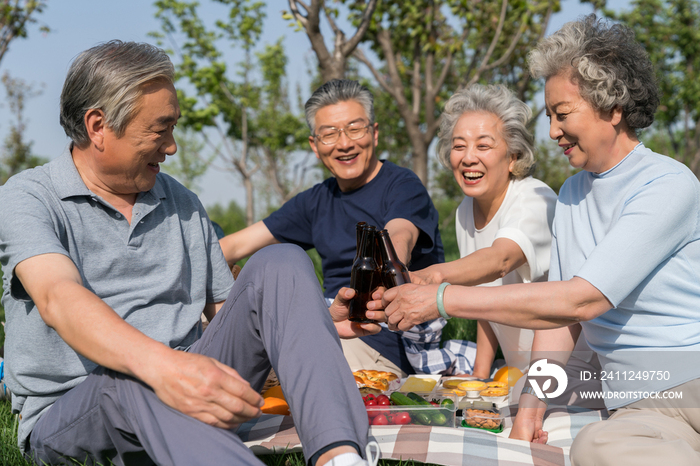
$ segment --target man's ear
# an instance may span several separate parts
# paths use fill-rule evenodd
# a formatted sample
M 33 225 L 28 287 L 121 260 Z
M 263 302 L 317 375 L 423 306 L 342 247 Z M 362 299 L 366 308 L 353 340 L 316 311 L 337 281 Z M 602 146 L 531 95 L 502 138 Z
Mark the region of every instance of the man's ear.
M 318 150 L 316 144 L 315 138 L 312 134 L 310 137 L 309 135 L 309 143 L 312 149 L 316 156 L 316 158 L 320 160 L 320 155 L 319 157 Z
M 85 113 L 84 122 L 90 141 L 98 150 L 103 151 L 104 149 L 105 135 L 106 126 L 104 112 L 100 109 L 90 109 Z
M 378 145 L 378 124 L 379 123 L 375 122 L 372 127 L 373 129 L 372 134 L 374 141 L 374 147 L 376 148 Z

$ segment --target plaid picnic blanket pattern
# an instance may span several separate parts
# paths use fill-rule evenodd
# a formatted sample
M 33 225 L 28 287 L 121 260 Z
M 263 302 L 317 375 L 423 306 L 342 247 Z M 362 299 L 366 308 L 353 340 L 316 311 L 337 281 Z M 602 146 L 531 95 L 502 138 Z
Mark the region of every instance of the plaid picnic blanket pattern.
M 382 459 L 410 460 L 449 466 L 570 466 L 569 449 L 576 434 L 586 424 L 608 418 L 606 410 L 589 410 L 567 406 L 549 408 L 543 427 L 549 432 L 549 444 L 539 445 L 507 438 L 512 426 L 511 411 L 506 407 L 501 410 L 506 416 L 505 430 L 500 435 L 474 429 L 420 426 L 371 426 L 370 431 L 370 440 L 375 440 L 380 446 Z M 239 428 L 238 433 L 255 454 L 268 454 L 301 451 L 301 444 L 291 417 L 287 416 L 263 415 L 262 417 L 244 424 Z

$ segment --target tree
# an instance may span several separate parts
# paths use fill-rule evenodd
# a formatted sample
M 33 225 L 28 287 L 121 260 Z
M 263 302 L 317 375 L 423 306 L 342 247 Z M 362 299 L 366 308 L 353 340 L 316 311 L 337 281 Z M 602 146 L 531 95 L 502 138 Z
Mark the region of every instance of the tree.
M 26 128 L 26 122 L 24 118 L 24 111 L 25 101 L 42 93 L 32 86 L 20 79 L 11 77 L 6 71 L 1 79 L 6 91 L 7 100 L 14 119 L 11 124 L 9 133 L 5 138 L 0 159 L 0 184 L 4 184 L 10 177 L 25 169 L 46 163 L 48 160 L 33 154 L 32 149 L 33 142 L 26 142 L 24 136 Z
M 362 5 L 363 12 L 352 37 L 347 40 L 345 34 L 338 26 L 336 21 L 338 14 L 338 10 L 327 6 L 325 0 L 312 0 L 308 5 L 300 0 L 288 0 L 292 14 L 284 12 L 284 17 L 293 20 L 299 25 L 298 29 L 303 29 L 309 38 L 313 49 L 318 59 L 318 63 L 323 83 L 327 82 L 333 79 L 340 79 L 345 77 L 348 59 L 353 53 L 369 27 L 370 21 L 379 0 L 358 0 Z M 332 54 L 328 49 L 320 29 L 320 19 L 322 10 L 334 35 L 334 48 Z M 305 10 L 306 14 L 301 13 L 299 7 Z
M 411 2 L 388 1 L 379 4 L 365 37 L 380 64 L 376 65 L 359 47 L 354 56 L 367 67 L 378 84 L 394 101 L 396 111 L 401 119 L 411 147 L 412 168 L 426 185 L 428 180 L 428 149 L 439 127 L 441 108 L 451 92 L 477 82 L 504 82 L 517 89 L 521 98 L 528 98 L 535 89 L 529 79 L 524 59 L 531 46 L 543 35 L 552 12 L 559 10 L 559 1 L 542 0 L 536 1 L 510 0 L 473 2 L 465 0 L 422 0 Z M 355 23 L 360 12 L 355 1 L 349 4 Z
M 46 5 L 46 1 L 40 0 L 2 0 L 0 3 L 0 62 L 9 48 L 9 44 L 16 38 L 25 38 L 27 35 L 27 26 L 37 21 L 31 16 L 36 13 L 41 13 Z M 42 25 L 41 30 L 45 32 L 49 31 L 48 27 Z
M 655 122 L 645 138 L 651 149 L 669 155 L 686 164 L 700 179 L 700 3 L 696 0 L 636 0 L 631 3 L 632 8 L 629 12 L 616 13 L 605 10 L 606 15 L 627 24 L 635 31 L 636 37 L 645 47 L 655 68 L 661 95 L 661 104 L 655 116 Z
M 387 128 L 394 131 L 393 141 L 407 140 L 410 144 L 409 158 L 414 171 L 427 186 L 428 179 L 428 149 L 439 127 L 439 116 L 442 106 L 452 91 L 476 82 L 504 82 L 517 89 L 520 98 L 529 98 L 536 89 L 530 80 L 525 62 L 527 51 L 544 34 L 551 14 L 560 8 L 559 0 L 495 0 L 475 2 L 467 0 L 417 0 L 409 2 L 394 0 L 381 1 L 372 12 L 373 5 L 362 0 L 338 0 L 350 10 L 348 18 L 360 33 L 365 26 L 367 17 L 372 18 L 361 42 L 367 42 L 374 56 L 370 58 L 362 47 L 356 47 L 353 54 L 370 72 L 380 89 L 391 97 L 391 112 L 397 114 L 402 124 Z M 339 29 L 335 24 L 336 10 L 330 10 L 321 2 L 314 2 L 317 22 L 318 10 L 322 7 L 339 43 Z M 302 23 L 312 43 L 323 43 L 320 30 L 310 28 L 306 23 Z M 313 46 L 322 68 L 325 57 L 317 47 Z
M 182 88 L 178 92 L 182 114 L 181 125 L 198 131 L 213 152 L 226 162 L 226 166 L 241 176 L 246 194 L 246 218 L 248 225 L 255 221 L 254 189 L 253 176 L 263 171 L 284 202 L 296 188 L 295 184 L 286 182 L 283 169 L 287 155 L 298 146 L 301 139 L 303 123 L 300 117 L 292 114 L 284 87 L 286 56 L 280 42 L 257 54 L 257 62 L 253 57 L 253 49 L 259 41 L 265 16 L 264 3 L 247 0 L 215 0 L 228 8 L 228 20 L 218 20 L 212 29 L 208 28 L 197 13 L 198 3 L 173 0 L 158 0 L 156 17 L 160 20 L 166 35 L 175 43 L 179 37 L 185 37 L 181 45 L 176 47 L 180 60 L 176 66 L 177 78 L 186 80 L 195 90 L 195 94 L 187 94 Z M 225 42 L 244 51 L 244 60 L 238 66 L 237 81 L 230 77 L 227 64 L 219 47 Z M 254 79 L 259 66 L 263 79 Z M 217 145 L 211 138 L 212 132 L 218 135 Z
M 179 180 L 186 188 L 196 192 L 198 191 L 198 180 L 204 175 L 216 156 L 216 155 L 206 157 L 203 153 L 206 144 L 197 135 L 193 130 L 186 128 L 176 130 L 175 137 L 177 143 L 178 149 L 175 155 L 168 160 L 164 167 L 165 171 Z

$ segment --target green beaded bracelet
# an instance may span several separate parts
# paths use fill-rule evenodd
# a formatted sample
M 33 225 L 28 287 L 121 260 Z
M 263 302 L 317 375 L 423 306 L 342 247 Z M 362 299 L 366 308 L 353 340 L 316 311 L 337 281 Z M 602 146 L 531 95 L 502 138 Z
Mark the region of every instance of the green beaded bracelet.
M 437 305 L 440 316 L 447 320 L 452 318 L 446 313 L 443 300 L 445 288 L 451 284 L 444 281 L 439 287 L 437 293 Z

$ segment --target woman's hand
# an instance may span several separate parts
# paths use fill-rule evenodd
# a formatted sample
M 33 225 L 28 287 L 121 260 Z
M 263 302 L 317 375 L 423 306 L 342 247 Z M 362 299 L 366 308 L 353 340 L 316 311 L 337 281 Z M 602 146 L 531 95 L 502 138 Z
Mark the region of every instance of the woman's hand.
M 382 328 L 377 323 L 361 323 L 349 321 L 349 304 L 355 294 L 355 289 L 343 287 L 339 291 L 329 309 L 332 318 L 338 332 L 340 338 L 347 339 L 370 335 L 378 333 Z M 384 293 L 384 287 L 377 289 L 372 295 L 374 307 L 366 312 L 366 318 L 380 322 L 386 322 L 386 316 L 381 305 L 381 300 Z
M 387 318 L 389 329 L 406 331 L 416 325 L 439 317 L 436 300 L 438 285 L 425 285 L 405 284 L 385 291 L 380 301 L 375 300 L 367 304 L 369 309 L 384 308 Z
M 542 429 L 543 423 L 543 419 L 546 408 L 546 404 L 535 397 L 527 393 L 520 396 L 518 414 L 517 412 L 509 438 L 524 440 L 529 442 L 545 444 L 548 439 L 548 433 Z

